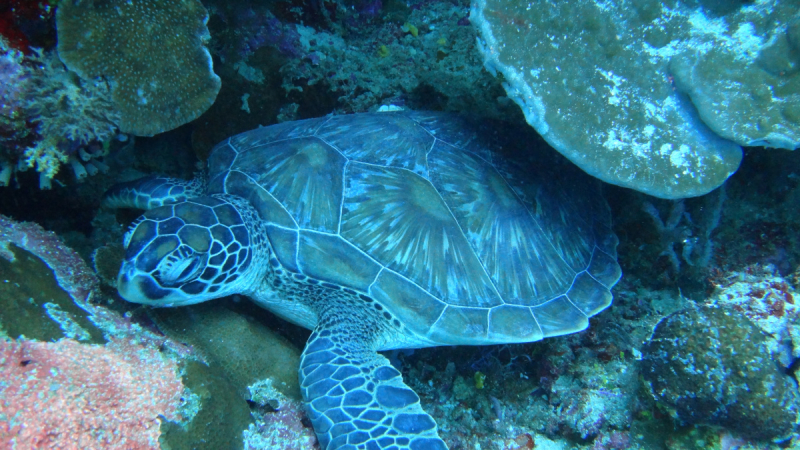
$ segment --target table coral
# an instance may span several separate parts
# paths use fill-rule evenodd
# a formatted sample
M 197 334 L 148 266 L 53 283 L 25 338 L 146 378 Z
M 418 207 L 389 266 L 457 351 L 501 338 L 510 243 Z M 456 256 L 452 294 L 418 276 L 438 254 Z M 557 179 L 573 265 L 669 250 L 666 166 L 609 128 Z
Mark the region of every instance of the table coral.
M 213 72 L 211 57 L 204 45 L 210 37 L 206 25 L 209 14 L 199 1 L 162 0 L 154 2 L 108 1 L 70 1 L 61 2 L 56 13 L 59 55 L 68 67 L 87 80 L 102 76 L 111 81 L 114 102 L 121 115 L 119 124 L 121 131 L 138 135 L 149 136 L 173 129 L 196 118 L 212 105 L 221 86 L 220 78 Z
M 664 198 L 682 198 L 705 194 L 717 187 L 738 168 L 743 153 L 738 145 L 765 145 L 792 149 L 800 145 L 800 107 L 797 35 L 796 5 L 789 1 L 769 0 L 732 4 L 731 9 L 709 9 L 690 1 L 597 2 L 586 0 L 529 3 L 513 0 L 481 0 L 474 2 L 470 19 L 481 31 L 482 39 L 479 43 L 488 69 L 504 74 L 506 92 L 522 108 L 527 120 L 551 145 L 589 173 L 605 181 Z
M 180 419 L 177 412 L 183 390 L 175 362 L 164 358 L 155 348 L 148 348 L 123 340 L 113 341 L 105 346 L 81 344 L 73 340 L 66 339 L 56 342 L 0 341 L 0 418 L 0 445 L 4 448 L 64 448 L 157 449 L 160 421 Z
M 761 146 L 793 150 L 800 147 L 800 14 L 796 13 L 797 3 L 773 1 L 758 4 L 729 14 L 722 18 L 707 18 L 696 13 L 689 18 L 693 27 L 702 29 L 688 40 L 686 47 L 671 59 L 669 67 L 678 89 L 688 94 L 702 121 L 720 136 L 744 146 Z M 794 20 L 786 21 L 794 15 Z

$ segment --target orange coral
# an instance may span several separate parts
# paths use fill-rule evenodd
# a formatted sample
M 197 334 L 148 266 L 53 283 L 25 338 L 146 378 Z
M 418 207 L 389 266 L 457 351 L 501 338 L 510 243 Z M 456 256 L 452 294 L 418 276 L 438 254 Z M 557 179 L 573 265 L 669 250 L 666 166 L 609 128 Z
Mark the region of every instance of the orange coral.
M 104 346 L 81 344 L 73 340 L 65 339 L 54 343 L 19 340 L 0 340 L 0 448 L 71 449 L 103 448 L 108 449 L 158 449 L 161 419 L 178 420 L 177 409 L 183 389 L 176 363 L 163 357 L 156 349 L 144 347 L 126 340 L 115 340 Z

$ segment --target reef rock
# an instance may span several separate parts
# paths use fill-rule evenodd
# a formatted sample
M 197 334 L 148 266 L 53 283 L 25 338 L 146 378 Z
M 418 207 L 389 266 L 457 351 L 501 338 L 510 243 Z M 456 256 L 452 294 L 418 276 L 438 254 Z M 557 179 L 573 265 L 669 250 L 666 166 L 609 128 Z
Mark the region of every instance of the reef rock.
M 792 432 L 798 417 L 798 403 L 797 390 L 790 378 L 780 371 L 767 345 L 765 336 L 761 330 L 735 310 L 725 307 L 706 306 L 679 311 L 666 317 L 657 325 L 651 338 L 642 348 L 642 374 L 654 397 L 684 424 L 707 424 L 721 426 L 750 439 L 773 440 L 786 437 Z

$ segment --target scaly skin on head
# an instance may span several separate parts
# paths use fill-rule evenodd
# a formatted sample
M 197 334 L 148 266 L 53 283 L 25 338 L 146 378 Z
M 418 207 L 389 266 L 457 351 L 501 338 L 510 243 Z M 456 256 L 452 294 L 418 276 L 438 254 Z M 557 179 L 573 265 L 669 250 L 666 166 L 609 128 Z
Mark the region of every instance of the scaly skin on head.
M 255 219 L 256 214 L 243 198 L 221 194 L 212 196 L 192 198 L 184 202 L 164 205 L 147 211 L 136 223 L 125 239 L 126 254 L 118 279 L 118 290 L 126 300 L 157 306 L 173 306 L 191 304 L 251 290 L 256 279 L 263 278 L 269 251 L 264 232 L 249 229 L 261 222 Z

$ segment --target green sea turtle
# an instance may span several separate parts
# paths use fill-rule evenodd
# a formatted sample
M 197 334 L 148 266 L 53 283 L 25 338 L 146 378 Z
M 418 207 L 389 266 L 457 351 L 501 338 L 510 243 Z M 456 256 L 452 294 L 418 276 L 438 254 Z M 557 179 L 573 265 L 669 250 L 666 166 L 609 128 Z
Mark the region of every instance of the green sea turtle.
M 403 381 L 399 372 L 377 351 L 443 345 L 475 345 L 529 342 L 585 329 L 589 318 L 611 304 L 610 289 L 622 275 L 616 260 L 617 239 L 610 229 L 610 214 L 597 182 L 563 161 L 553 162 L 515 147 L 494 145 L 485 132 L 455 116 L 440 113 L 396 112 L 333 116 L 263 127 L 230 138 L 216 146 L 209 157 L 207 183 L 151 177 L 116 186 L 104 198 L 108 206 L 147 209 L 125 237 L 126 255 L 118 277 L 118 292 L 129 301 L 157 306 L 180 306 L 240 293 L 285 319 L 313 331 L 302 355 L 299 378 L 308 413 L 323 449 L 446 449 L 433 419 L 423 411 L 418 397 Z

